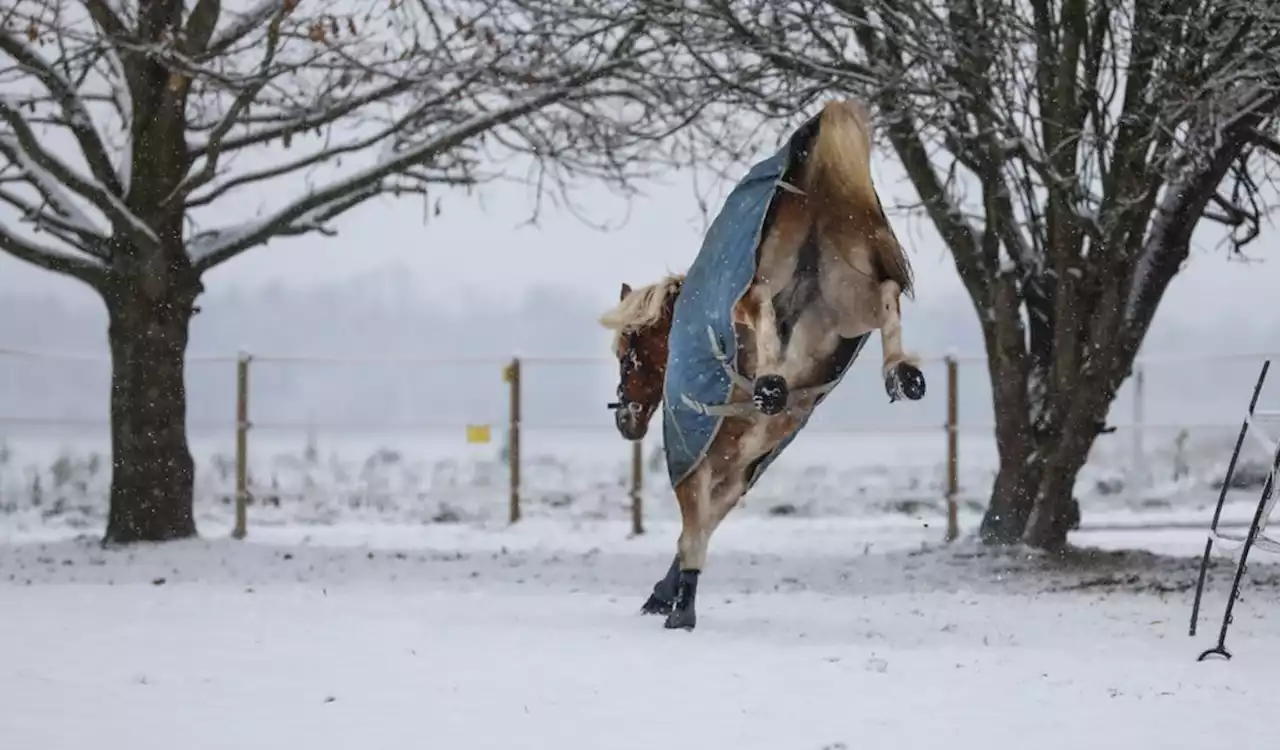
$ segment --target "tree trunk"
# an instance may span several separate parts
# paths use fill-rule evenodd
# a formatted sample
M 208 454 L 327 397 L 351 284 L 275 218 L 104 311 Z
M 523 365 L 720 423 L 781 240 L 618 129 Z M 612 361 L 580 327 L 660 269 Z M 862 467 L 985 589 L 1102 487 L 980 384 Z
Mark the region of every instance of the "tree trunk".
M 1036 478 L 1040 468 L 1035 460 L 1021 464 L 1006 460 L 1002 456 L 993 487 L 991 499 L 980 526 L 979 535 L 984 542 L 992 544 L 1014 544 L 1021 538 L 1035 501 Z
M 984 542 L 999 544 L 1024 543 L 1040 549 L 1058 549 L 1066 544 L 1068 533 L 1079 526 L 1080 510 L 1074 492 L 1076 480 L 1087 459 L 1114 396 L 1119 377 L 1110 377 L 1099 383 L 1083 376 L 1040 394 L 1027 394 L 1010 384 L 1016 382 L 1009 372 L 998 372 L 993 364 L 992 380 L 1000 463 L 990 503 L 979 532 Z M 1047 402 L 1063 405 L 1057 412 L 1045 412 Z
M 1036 492 L 1033 509 L 1022 534 L 1022 541 L 1033 547 L 1051 550 L 1060 549 L 1066 545 L 1068 533 L 1080 524 L 1080 510 L 1074 494 L 1074 488 L 1078 474 L 1084 463 L 1068 446 L 1059 445 L 1056 450 L 1041 461 L 1039 486 Z
M 193 512 L 194 467 L 186 436 L 186 396 L 184 378 L 184 361 L 196 293 L 184 293 L 169 287 L 161 296 L 145 281 L 141 284 L 119 284 L 120 288 L 103 294 L 108 307 L 112 376 L 110 407 L 113 472 L 108 523 L 103 544 L 124 544 L 142 541 L 155 542 L 192 537 L 197 534 Z M 149 286 L 150 295 L 144 293 L 140 286 Z
M 1037 548 L 1056 549 L 1066 545 L 1068 532 L 1080 525 L 1080 511 L 1074 492 L 1077 476 L 1087 461 L 1089 453 L 1100 432 L 1121 380 L 1120 371 L 1129 371 L 1127 366 L 1099 377 L 1078 376 L 1076 380 L 1064 385 L 1066 392 L 1055 394 L 1055 401 L 1066 405 L 1052 433 L 1054 438 L 1039 452 L 1041 468 L 1033 509 L 1022 535 L 1022 541 Z M 1112 362 L 1119 362 L 1120 352 L 1114 350 L 1108 353 Z
M 991 365 L 993 404 L 996 417 L 995 429 L 999 461 L 999 466 L 993 487 L 991 499 L 980 526 L 979 535 L 984 542 L 996 544 L 1011 544 L 1019 541 L 1034 507 L 1043 466 L 1033 430 L 1026 391 L 1018 377 L 1020 373 L 1015 367 L 1005 366 L 993 359 Z
M 1042 353 L 1035 357 L 1029 348 L 1036 345 L 1036 336 L 1028 338 L 1021 311 L 1022 302 L 1010 274 L 1002 274 L 993 280 L 990 312 L 983 324 L 992 392 L 999 464 L 990 502 L 978 533 L 984 542 L 995 544 L 1026 543 L 1036 548 L 1055 549 L 1065 545 L 1068 532 L 1079 525 L 1080 512 L 1073 491 L 1077 475 L 1082 468 L 1117 389 L 1132 359 L 1118 343 L 1097 351 L 1089 367 L 1072 368 L 1059 378 L 1044 364 L 1052 358 Z M 1105 362 L 1111 366 L 1102 371 L 1098 365 Z
M 1061 445 L 1043 445 L 1019 465 L 1010 465 L 1002 459 L 993 490 L 991 502 L 984 516 L 980 530 L 981 540 L 993 544 L 1012 544 L 1022 542 L 1033 547 L 1052 550 L 1066 545 L 1068 532 L 1079 526 L 1080 510 L 1073 491 L 1077 476 L 1085 462 Z
M 991 500 L 980 527 L 979 537 L 989 543 L 1014 543 L 1019 539 L 1032 510 L 1038 474 L 1031 382 L 1031 359 L 1026 350 L 1026 332 L 1020 312 L 1021 301 L 1012 274 L 1002 273 L 991 280 L 988 314 L 982 316 L 984 337 L 993 402 L 999 465 Z

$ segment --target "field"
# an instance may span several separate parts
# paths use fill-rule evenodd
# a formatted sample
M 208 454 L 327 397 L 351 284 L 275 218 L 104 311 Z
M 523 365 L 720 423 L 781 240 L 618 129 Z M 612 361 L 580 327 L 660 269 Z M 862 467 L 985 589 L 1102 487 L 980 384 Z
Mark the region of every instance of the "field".
M 1215 565 L 1204 630 L 1195 641 L 1185 635 L 1193 560 L 1140 553 L 1097 553 L 1062 562 L 1023 553 L 987 554 L 967 543 L 940 549 L 926 531 L 853 520 L 741 518 L 718 535 L 700 599 L 700 624 L 693 633 L 663 631 L 658 620 L 637 615 L 638 604 L 669 558 L 673 527 L 661 522 L 646 536 L 627 540 L 623 522 L 567 525 L 539 519 L 515 528 L 439 525 L 412 528 L 278 527 L 261 530 L 246 544 L 220 539 L 106 552 L 88 539 L 0 546 L 0 595 L 12 616 L 0 619 L 0 736 L 12 747 L 142 749 L 171 747 L 214 748 L 509 747 L 646 748 L 666 738 L 709 747 L 765 749 L 987 747 L 1200 748 L 1252 741 L 1273 699 L 1271 666 L 1279 656 L 1280 573 L 1258 564 L 1232 633 L 1235 661 L 1195 663 L 1195 655 L 1212 640 L 1230 569 Z M 1081 541 L 1109 547 L 1143 546 L 1133 534 L 1090 532 Z M 1166 551 L 1188 554 L 1202 536 L 1164 531 Z
M 671 633 L 636 610 L 669 561 L 677 528 L 660 461 L 650 461 L 645 479 L 647 534 L 628 534 L 626 448 L 610 433 L 527 438 L 523 522 L 505 524 L 506 470 L 500 446 L 382 435 L 255 440 L 250 464 L 256 493 L 246 542 L 229 540 L 231 476 L 228 436 L 196 436 L 200 540 L 120 551 L 99 548 L 109 470 L 102 444 L 82 435 L 8 437 L 0 454 L 0 600 L 8 616 L 0 620 L 0 735 L 13 747 L 76 748 L 189 748 L 325 748 L 426 746 L 452 748 L 556 747 L 628 750 L 666 741 L 749 750 L 826 750 L 873 747 L 1197 748 L 1252 740 L 1272 698 L 1270 666 L 1280 655 L 1280 567 L 1257 561 L 1232 628 L 1233 662 L 1194 662 L 1213 641 L 1233 566 L 1215 559 L 1199 638 L 1185 636 L 1195 564 L 1231 436 L 1228 431 L 1194 442 L 1186 477 L 1159 480 L 1173 468 L 1157 442 L 1145 462 L 1150 481 L 1129 487 L 1131 456 L 1100 451 L 1079 485 L 1087 525 L 1072 540 L 1088 550 L 1061 560 L 1017 550 L 994 553 L 966 539 L 942 545 L 941 453 L 935 443 L 910 437 L 805 435 L 717 534 L 700 590 L 698 630 Z M 962 528 L 973 531 L 992 468 L 990 447 L 969 439 L 964 449 Z M 1252 491 L 1233 491 L 1229 518 L 1247 519 Z

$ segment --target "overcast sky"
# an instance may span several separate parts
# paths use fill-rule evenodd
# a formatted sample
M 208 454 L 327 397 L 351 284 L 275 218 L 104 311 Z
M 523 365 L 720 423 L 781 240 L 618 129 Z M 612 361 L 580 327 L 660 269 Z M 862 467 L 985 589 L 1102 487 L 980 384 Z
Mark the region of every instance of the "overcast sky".
M 538 227 L 522 226 L 533 204 L 524 187 L 490 187 L 471 197 L 459 191 L 445 195 L 442 215 L 424 223 L 422 201 L 384 199 L 364 206 L 338 220 L 336 238 L 318 236 L 281 240 L 253 250 L 209 274 L 205 284 L 210 291 L 235 285 L 328 283 L 378 268 L 399 267 L 423 294 L 465 305 L 487 297 L 499 304 L 513 302 L 531 285 L 560 284 L 608 303 L 614 300 L 621 280 L 637 285 L 686 268 L 697 252 L 703 226 L 688 174 L 672 176 L 669 185 L 651 187 L 630 205 L 597 189 L 581 199 L 593 219 L 626 224 L 608 233 L 592 229 L 566 211 L 549 209 Z M 1269 225 L 1250 251 L 1265 260 L 1258 263 L 1229 262 L 1204 231 L 1186 271 L 1174 283 L 1160 314 L 1181 317 L 1220 315 L 1246 309 L 1273 320 L 1278 308 L 1269 304 L 1280 288 L 1280 257 L 1276 257 L 1277 231 Z M 926 219 L 895 215 L 895 229 L 912 254 L 919 282 L 918 301 L 949 299 L 961 304 L 962 289 L 950 260 Z M 78 284 L 29 267 L 0 253 L 0 291 L 51 292 L 69 298 L 92 300 L 89 292 Z M 911 201 L 911 193 L 893 162 L 877 163 L 878 184 L 887 204 Z M 246 211 L 253 211 L 257 196 L 245 195 L 238 203 Z M 725 192 L 717 191 L 714 209 Z

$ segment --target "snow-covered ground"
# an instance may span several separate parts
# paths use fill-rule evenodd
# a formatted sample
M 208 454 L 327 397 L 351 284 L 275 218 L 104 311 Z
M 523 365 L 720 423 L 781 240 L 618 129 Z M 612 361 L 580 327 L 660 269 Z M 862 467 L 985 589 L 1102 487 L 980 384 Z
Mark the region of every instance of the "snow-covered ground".
M 1231 633 L 1236 660 L 1196 663 L 1195 656 L 1214 639 L 1232 568 L 1215 564 L 1200 637 L 1185 636 L 1201 531 L 1081 532 L 1075 541 L 1104 548 L 1147 547 L 1183 557 L 1099 551 L 1059 560 L 1018 552 L 990 553 L 964 540 L 950 547 L 936 544 L 937 529 L 882 519 L 782 518 L 732 516 L 714 539 L 694 633 L 669 632 L 636 610 L 671 555 L 675 525 L 655 521 L 647 535 L 628 539 L 625 522 L 534 519 L 519 524 L 281 525 L 254 529 L 249 541 L 233 543 L 212 527 L 206 540 L 117 551 L 102 550 L 93 539 L 12 536 L 0 556 L 0 746 L 43 750 L 183 748 L 241 750 L 260 748 L 568 748 L 628 750 L 663 744 L 746 750 L 846 748 L 1194 748 L 1259 746 L 1268 726 L 1280 649 L 1280 570 L 1258 561 Z
M 943 546 L 941 441 L 935 437 L 803 435 L 713 538 L 694 633 L 669 632 L 636 610 L 671 558 L 678 526 L 660 459 L 647 462 L 645 535 L 628 533 L 626 446 L 608 433 L 529 437 L 524 453 L 524 521 L 505 524 L 507 470 L 498 446 L 386 439 L 253 442 L 249 538 L 232 542 L 229 435 L 195 439 L 200 540 L 119 550 L 100 549 L 110 467 L 93 437 L 0 439 L 0 748 L 200 749 L 543 748 L 626 750 L 664 743 L 741 750 L 890 748 L 1189 749 L 1258 745 L 1274 698 L 1272 667 L 1280 657 L 1280 569 L 1258 554 L 1231 633 L 1235 661 L 1197 663 L 1194 657 L 1214 640 L 1233 569 L 1226 557 L 1214 564 L 1199 637 L 1186 637 L 1196 563 L 1231 441 L 1218 434 L 1190 440 L 1175 458 L 1160 441 L 1148 441 L 1143 479 L 1116 440 L 1102 440 L 1078 487 L 1086 524 L 1072 542 L 1095 551 L 1061 559 L 981 548 L 969 539 Z M 973 532 L 993 466 L 989 443 L 962 441 L 962 530 Z M 1228 521 L 1247 522 L 1257 490 L 1232 492 Z

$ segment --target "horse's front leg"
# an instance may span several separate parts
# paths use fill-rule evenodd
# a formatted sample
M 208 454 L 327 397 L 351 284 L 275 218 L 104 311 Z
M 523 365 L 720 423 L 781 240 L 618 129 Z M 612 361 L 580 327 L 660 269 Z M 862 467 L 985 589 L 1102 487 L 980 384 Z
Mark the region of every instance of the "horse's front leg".
M 919 400 L 926 394 L 926 382 L 923 374 L 919 367 L 919 358 L 904 352 L 902 344 L 902 329 L 900 313 L 901 286 L 893 280 L 885 280 L 879 287 L 881 314 L 880 330 L 883 355 L 882 374 L 891 403 L 904 397 L 911 400 Z
M 743 483 L 739 480 L 716 481 L 710 465 L 704 464 L 689 481 L 677 489 L 684 522 L 676 560 L 665 578 L 656 585 L 653 599 L 658 597 L 659 587 L 670 587 L 673 597 L 664 628 L 691 630 L 696 626 L 696 602 L 698 582 L 706 561 L 709 540 L 720 523 L 743 495 Z
M 776 312 L 770 294 L 768 285 L 758 283 L 743 300 L 745 304 L 737 317 L 752 330 L 756 346 L 756 363 L 753 386 L 753 403 L 761 413 L 772 416 L 784 411 L 788 402 L 789 386 L 780 372 L 783 356 L 782 342 L 778 329 Z
M 641 610 L 645 614 L 666 614 L 665 628 L 692 630 L 696 622 L 695 602 L 698 578 L 705 560 L 708 533 L 706 522 L 710 515 L 710 493 L 712 474 L 708 460 L 704 460 L 698 468 L 674 488 L 681 513 L 682 527 L 676 556 L 665 576 L 654 585 L 652 593 Z
M 646 615 L 657 614 L 667 615 L 671 613 L 678 593 L 680 578 L 680 557 L 677 553 L 663 578 L 654 585 L 652 592 L 642 607 L 641 612 Z

